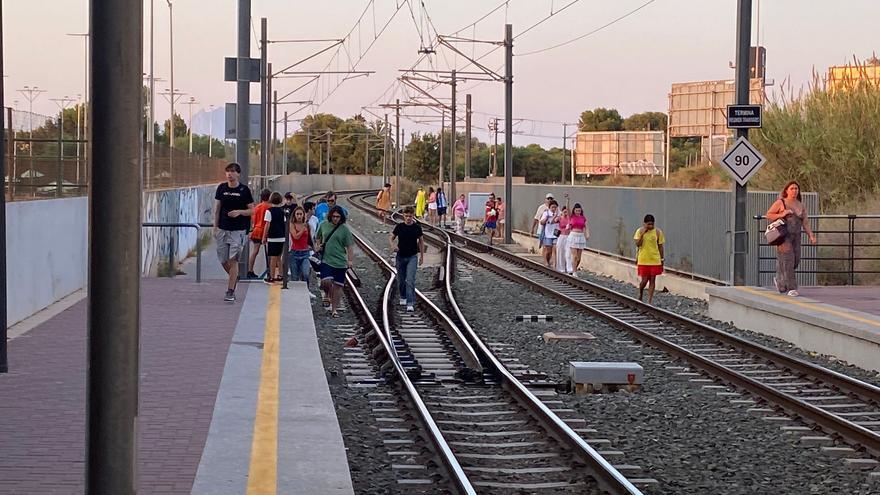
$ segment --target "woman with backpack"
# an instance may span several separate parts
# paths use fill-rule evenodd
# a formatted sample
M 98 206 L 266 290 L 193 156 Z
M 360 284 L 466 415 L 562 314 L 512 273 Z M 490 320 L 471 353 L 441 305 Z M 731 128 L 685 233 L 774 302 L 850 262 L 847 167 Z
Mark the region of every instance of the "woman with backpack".
M 326 309 L 330 310 L 333 318 L 339 318 L 338 311 L 345 282 L 347 269 L 352 267 L 354 259 L 353 245 L 354 239 L 352 233 L 346 224 L 346 216 L 343 208 L 339 206 L 333 206 L 327 216 L 327 220 L 320 225 L 316 237 L 316 250 L 321 259 L 320 272 L 322 289 L 329 295 L 329 301 L 324 301 Z
M 799 296 L 796 272 L 800 260 L 802 230 L 807 232 L 811 244 L 816 244 L 817 240 L 809 225 L 806 208 L 802 201 L 799 184 L 795 181 L 790 181 L 783 189 L 779 197 L 767 211 L 766 216 L 770 222 L 782 219 L 785 224 L 786 234 L 782 243 L 777 246 L 777 266 L 776 275 L 773 280 L 776 288 L 780 293 L 786 293 L 790 296 L 795 297 Z

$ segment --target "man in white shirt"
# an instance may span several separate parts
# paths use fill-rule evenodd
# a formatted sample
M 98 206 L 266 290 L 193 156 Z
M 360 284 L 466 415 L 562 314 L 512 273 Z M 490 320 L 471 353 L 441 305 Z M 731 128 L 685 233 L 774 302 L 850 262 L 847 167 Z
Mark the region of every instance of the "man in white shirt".
M 549 209 L 549 203 L 554 200 L 552 193 L 547 193 L 545 197 L 545 201 L 541 204 L 539 206 L 534 217 L 533 222 L 531 229 L 531 233 L 536 233 L 537 237 L 540 238 L 543 230 L 543 226 L 539 223 L 543 214 Z

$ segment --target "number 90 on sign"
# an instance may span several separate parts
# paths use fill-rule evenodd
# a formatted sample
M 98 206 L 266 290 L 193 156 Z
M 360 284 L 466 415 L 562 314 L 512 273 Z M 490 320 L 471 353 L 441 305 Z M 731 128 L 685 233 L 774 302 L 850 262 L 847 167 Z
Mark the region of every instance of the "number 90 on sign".
M 750 157 L 747 155 L 737 155 L 733 157 L 734 161 L 734 165 L 738 167 L 741 166 L 749 166 L 750 162 Z

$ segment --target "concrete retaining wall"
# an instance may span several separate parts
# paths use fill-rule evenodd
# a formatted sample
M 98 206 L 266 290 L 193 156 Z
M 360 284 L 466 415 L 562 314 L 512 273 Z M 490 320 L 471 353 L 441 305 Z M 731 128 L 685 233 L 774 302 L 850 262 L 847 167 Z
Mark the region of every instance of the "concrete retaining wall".
M 6 205 L 7 237 L 7 301 L 9 325 L 15 324 L 60 299 L 84 287 L 87 279 L 86 261 L 88 232 L 86 223 L 88 208 L 87 197 L 13 202 Z
M 588 251 L 582 251 L 581 269 L 613 278 L 616 280 L 632 284 L 638 284 L 639 279 L 635 264 Z M 707 300 L 706 288 L 713 285 L 700 282 L 675 275 L 667 273 L 657 278 L 657 290 L 665 289 L 674 294 L 691 298 Z M 513 232 L 513 238 L 516 243 L 538 253 L 538 244 L 536 238 Z
M 88 197 L 77 197 L 34 201 L 12 202 L 7 205 L 7 277 L 8 321 L 10 326 L 30 316 L 87 285 L 88 237 Z M 210 222 L 213 203 L 213 197 L 216 186 L 206 186 L 145 192 L 143 196 L 144 222 Z M 142 247 L 141 270 L 144 275 L 155 275 L 159 261 L 167 261 L 172 233 L 170 228 L 143 228 L 142 233 Z M 178 229 L 174 236 L 175 259 L 182 260 L 197 244 L 197 233 L 191 229 Z
M 346 190 L 380 189 L 383 185 L 383 178 L 379 176 L 349 175 L 287 175 L 272 181 L 270 188 L 277 191 L 284 192 L 290 191 L 300 195 L 329 190 L 337 191 Z

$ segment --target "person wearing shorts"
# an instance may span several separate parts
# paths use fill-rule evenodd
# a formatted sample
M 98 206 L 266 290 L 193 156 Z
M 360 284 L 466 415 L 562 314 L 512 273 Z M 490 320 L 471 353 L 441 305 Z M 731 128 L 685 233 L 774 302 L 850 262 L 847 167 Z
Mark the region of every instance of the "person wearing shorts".
M 332 317 L 337 318 L 347 269 L 352 267 L 354 258 L 353 248 L 354 240 L 353 235 L 346 224 L 346 217 L 344 209 L 335 205 L 327 214 L 327 221 L 320 224 L 316 237 L 316 250 L 321 256 L 320 273 L 322 289 L 328 294 L 330 299 L 328 308 L 331 312 Z
M 484 228 L 488 236 L 488 241 L 489 245 L 492 245 L 497 225 L 498 216 L 496 199 L 494 193 L 491 193 L 487 201 L 484 206 Z
M 437 214 L 438 221 L 440 226 L 444 228 L 447 220 L 447 214 L 448 202 L 445 194 L 442 189 L 438 187 L 436 196 Z
M 272 192 L 270 199 L 270 207 L 264 214 L 264 223 L 263 236 L 261 240 L 262 244 L 266 246 L 267 253 L 269 260 L 267 273 L 265 281 L 268 285 L 283 280 L 281 269 L 281 256 L 284 250 L 285 236 L 285 216 L 282 204 L 282 198 L 281 194 L 277 192 Z
M 428 221 L 431 225 L 435 225 L 437 221 L 437 212 L 436 193 L 433 187 L 429 187 L 428 192 L 428 202 L 427 206 L 428 210 Z
M 643 218 L 644 225 L 636 231 L 633 238 L 638 249 L 637 264 L 637 272 L 641 280 L 639 286 L 639 300 L 643 300 L 644 290 L 648 285 L 648 303 L 652 304 L 653 296 L 655 291 L 656 277 L 663 273 L 665 236 L 662 231 L 655 227 L 655 219 L 653 215 L 649 214 Z
M 270 207 L 270 199 L 272 192 L 268 189 L 263 189 L 260 194 L 260 202 L 256 205 L 252 216 L 251 231 L 249 237 L 251 244 L 251 250 L 249 254 L 247 279 L 255 279 L 260 278 L 254 271 L 256 260 L 260 251 L 265 225 L 264 221 L 265 213 Z
M 249 217 L 253 215 L 254 209 L 254 202 L 252 194 L 248 186 L 239 182 L 241 167 L 236 163 L 230 163 L 225 169 L 227 181 L 219 185 L 215 193 L 215 199 L 213 223 L 213 231 L 218 257 L 224 269 L 228 275 L 228 286 L 224 300 L 230 302 L 235 301 L 235 290 L 239 275 L 238 261 L 247 239 L 247 231 L 250 225 Z
M 553 268 L 554 260 L 554 248 L 557 241 L 560 217 L 558 209 L 558 204 L 555 200 L 551 200 L 548 205 L 548 209 L 543 213 L 539 221 L 542 231 L 541 239 L 542 253 L 545 261 L 548 267 Z

